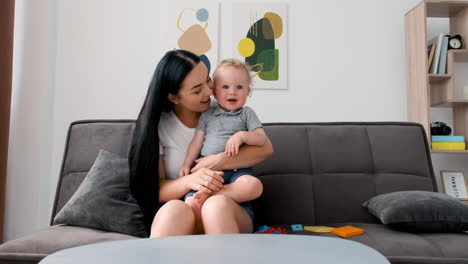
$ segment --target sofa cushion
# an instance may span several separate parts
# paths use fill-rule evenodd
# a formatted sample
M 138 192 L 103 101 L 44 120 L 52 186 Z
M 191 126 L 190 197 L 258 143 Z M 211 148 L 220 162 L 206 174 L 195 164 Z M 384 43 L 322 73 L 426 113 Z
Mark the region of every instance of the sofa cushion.
M 103 150 L 101 150 L 88 174 L 81 184 L 78 189 L 57 215 L 54 219 L 54 224 L 64 224 L 92 228 L 114 232 L 118 232 L 130 235 L 144 237 L 146 233 L 143 222 L 143 215 L 136 201 L 131 195 L 129 185 L 129 177 L 128 160 L 117 155 Z
M 100 150 L 103 149 L 123 157 L 127 157 L 133 132 L 134 124 L 135 120 L 84 120 L 73 122 L 70 126 L 67 134 L 65 150 L 58 182 L 56 195 L 52 211 L 52 216 L 50 222 L 52 226 L 53 219 L 77 189 L 92 166 Z
M 304 174 L 285 174 L 283 175 L 264 175 L 258 178 L 262 181 L 264 191 L 259 199 L 252 201 L 255 213 L 255 225 L 274 225 L 286 223 L 302 223 L 306 225 L 315 225 L 315 219 L 314 194 L 311 190 L 313 189 L 313 179 L 310 175 Z
M 420 263 L 443 264 L 450 264 L 467 263 L 468 253 L 467 247 L 468 243 L 468 234 L 464 233 L 448 233 L 444 234 L 438 233 L 421 233 L 417 234 L 399 231 L 382 224 L 373 224 L 363 223 L 345 222 L 343 223 L 326 224 L 327 226 L 338 227 L 349 225 L 364 229 L 364 234 L 342 239 L 349 239 L 369 246 L 375 249 L 384 255 L 393 263 Z M 293 232 L 293 234 L 314 235 L 340 238 L 332 233 L 316 233 L 305 231 Z
M 275 153 L 272 157 L 254 167 L 254 174 L 264 183 L 264 192 L 257 203 L 256 218 L 260 219 L 255 225 L 267 224 L 271 225 L 289 223 L 297 223 L 321 225 L 331 222 L 356 222 L 379 223 L 378 219 L 371 215 L 362 207 L 362 203 L 377 195 L 391 192 L 412 190 L 435 191 L 435 183 L 425 133 L 421 125 L 409 123 L 294 123 L 290 124 L 264 124 L 264 128 L 274 147 Z
M 57 225 L 36 232 L 20 238 L 6 242 L 0 246 L 0 263 L 5 263 L 9 262 L 14 263 L 36 263 L 47 255 L 60 250 L 72 247 L 106 241 L 129 239 L 134 239 L 135 237 L 118 233 L 105 232 L 87 228 Z
M 412 232 L 460 232 L 468 229 L 468 205 L 465 204 L 445 194 L 441 193 L 421 191 L 402 191 L 378 195 L 363 203 L 363 206 L 367 208 L 371 214 L 380 219 L 382 223 L 401 230 Z

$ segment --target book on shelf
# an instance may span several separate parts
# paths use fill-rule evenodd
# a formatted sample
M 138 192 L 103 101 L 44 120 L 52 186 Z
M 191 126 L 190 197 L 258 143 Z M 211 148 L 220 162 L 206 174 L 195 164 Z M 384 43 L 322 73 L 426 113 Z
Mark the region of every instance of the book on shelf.
M 436 44 L 430 44 L 428 47 L 428 56 L 427 71 L 429 72 L 431 65 L 433 61 L 434 54 L 435 52 Z
M 432 136 L 432 142 L 464 142 L 464 136 L 449 136 L 451 135 L 446 136 L 438 135 L 434 135 L 436 136 Z
M 432 149 L 435 150 L 465 150 L 465 142 L 432 142 L 431 145 Z
M 428 44 L 434 44 L 437 46 L 436 47 L 433 60 L 429 70 L 429 73 L 433 74 L 437 74 L 438 73 L 438 69 L 440 57 L 441 50 L 443 39 L 446 34 L 442 33 L 439 34 L 439 35 L 431 39 Z
M 440 54 L 439 64 L 437 73 L 440 74 L 445 74 L 446 72 L 447 59 L 448 43 L 449 35 L 444 35 L 443 37 L 441 49 Z

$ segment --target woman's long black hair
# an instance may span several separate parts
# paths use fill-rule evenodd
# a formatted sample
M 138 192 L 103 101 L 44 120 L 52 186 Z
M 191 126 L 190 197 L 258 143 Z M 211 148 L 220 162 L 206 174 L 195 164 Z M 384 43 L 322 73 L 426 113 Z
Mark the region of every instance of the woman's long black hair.
M 182 50 L 174 50 L 166 53 L 158 64 L 151 80 L 146 97 L 137 119 L 131 144 L 129 155 L 130 179 L 130 187 L 133 195 L 143 211 L 145 225 L 148 235 L 150 234 L 152 221 L 158 209 L 159 197 L 159 177 L 158 173 L 159 153 L 159 142 L 158 127 L 162 111 L 170 111 L 174 105 L 168 99 L 168 93 L 178 95 L 180 89 L 185 78 L 200 61 L 198 56 L 188 51 Z

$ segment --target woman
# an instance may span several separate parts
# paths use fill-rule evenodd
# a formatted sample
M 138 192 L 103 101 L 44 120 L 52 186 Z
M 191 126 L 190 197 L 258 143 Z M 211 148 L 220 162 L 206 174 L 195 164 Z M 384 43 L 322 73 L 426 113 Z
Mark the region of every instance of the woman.
M 200 115 L 210 107 L 210 101 L 212 82 L 207 69 L 198 56 L 190 52 L 182 50 L 168 51 L 158 64 L 148 89 L 147 96 L 137 119 L 129 157 L 129 163 L 131 171 L 131 186 L 132 192 L 143 210 L 146 228 L 151 237 L 187 235 L 203 231 L 208 234 L 219 233 L 241 233 L 252 232 L 253 224 L 246 210 L 230 198 L 222 195 L 215 195 L 206 200 L 201 210 L 198 214 L 188 205 L 179 199 L 191 190 L 210 192 L 218 192 L 222 187 L 222 170 L 250 167 L 264 160 L 272 154 L 273 150 L 269 139 L 263 147 L 243 146 L 238 155 L 231 157 L 221 153 L 200 159 L 189 175 L 178 179 L 178 171 L 182 165 L 190 141 L 193 137 Z M 158 210 L 158 202 L 166 203 Z M 166 146 L 163 151 L 159 145 Z

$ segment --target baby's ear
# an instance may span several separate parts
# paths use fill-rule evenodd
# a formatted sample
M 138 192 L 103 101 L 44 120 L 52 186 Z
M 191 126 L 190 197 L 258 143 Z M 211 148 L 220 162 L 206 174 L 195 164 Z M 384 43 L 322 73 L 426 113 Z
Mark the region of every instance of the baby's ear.
M 170 93 L 168 95 L 168 100 L 175 104 L 178 104 L 179 103 L 179 99 L 178 96 Z

